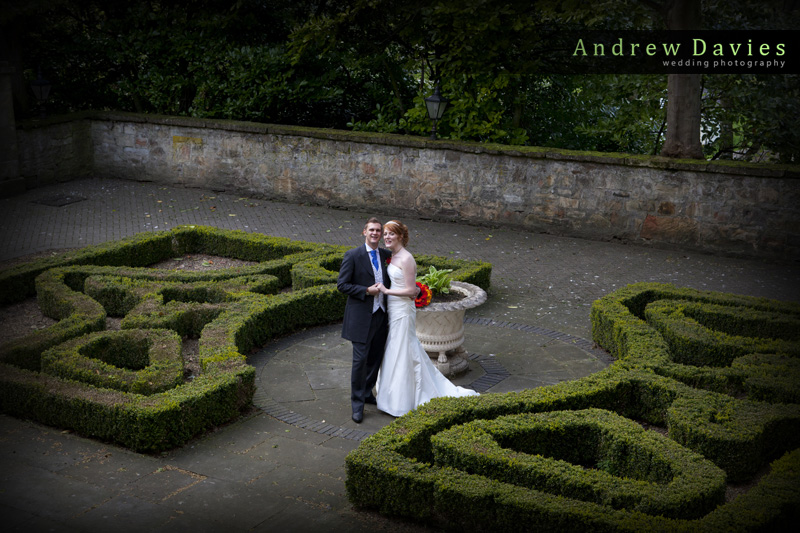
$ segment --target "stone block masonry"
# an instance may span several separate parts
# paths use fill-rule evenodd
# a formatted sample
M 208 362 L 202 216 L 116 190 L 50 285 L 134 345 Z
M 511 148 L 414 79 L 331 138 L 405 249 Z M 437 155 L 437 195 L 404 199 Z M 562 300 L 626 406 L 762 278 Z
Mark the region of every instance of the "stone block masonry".
M 24 123 L 22 128 L 17 127 L 17 137 L 19 148 L 19 171 L 20 179 L 24 180 L 26 189 L 93 175 L 94 148 L 92 144 L 92 121 L 82 118 L 66 121 L 55 118 Z
M 429 140 L 424 138 L 214 120 L 115 113 L 86 113 L 34 128 L 26 125 L 20 138 L 21 172 L 28 177 L 38 173 L 40 181 L 91 175 L 200 188 L 297 203 L 310 203 L 400 217 L 408 214 L 435 219 L 493 225 L 599 240 L 619 240 L 731 255 L 800 260 L 800 167 L 667 160 L 663 158 Z

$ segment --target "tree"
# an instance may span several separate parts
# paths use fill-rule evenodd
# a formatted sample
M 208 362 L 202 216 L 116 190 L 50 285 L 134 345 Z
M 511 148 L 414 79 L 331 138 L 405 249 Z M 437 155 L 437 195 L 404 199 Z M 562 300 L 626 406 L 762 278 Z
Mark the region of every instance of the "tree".
M 667 98 L 666 139 L 660 154 L 668 157 L 702 159 L 703 153 L 700 137 L 701 86 L 702 74 L 668 74 Z M 701 2 L 697 0 L 666 0 L 659 2 L 643 0 L 661 16 L 668 30 L 696 30 L 701 28 Z
M 329 59 L 308 61 L 296 67 L 291 64 L 285 50 L 289 33 L 318 3 L 314 1 L 270 0 L 242 0 L 232 3 L 222 0 L 200 0 L 191 4 L 180 0 L 155 0 L 127 3 L 105 0 L 44 0 L 37 9 L 15 12 L 4 24 L 26 28 L 15 34 L 15 48 L 25 51 L 23 74 L 30 80 L 39 64 L 53 85 L 49 108 L 55 112 L 66 112 L 80 109 L 109 109 L 168 114 L 242 119 L 282 123 L 320 123 L 330 126 L 345 127 L 339 113 L 330 111 L 342 108 L 343 68 Z
M 438 129 L 443 137 L 518 144 L 525 144 L 529 139 L 525 126 L 536 126 L 534 121 L 539 100 L 568 102 L 572 97 L 563 93 L 563 88 L 570 84 L 540 73 L 547 59 L 548 35 L 561 30 L 560 14 L 541 9 L 538 2 L 512 0 L 503 2 L 479 0 L 412 0 L 401 5 L 389 0 L 351 0 L 337 3 L 335 9 L 309 21 L 291 36 L 295 63 L 300 64 L 308 57 L 354 49 L 362 56 L 379 55 L 401 62 L 405 72 L 412 74 L 412 98 L 395 98 L 396 106 L 384 101 L 375 106 L 376 117 L 354 117 L 351 123 L 355 128 L 424 133 L 430 127 L 424 107 L 424 98 L 432 92 L 434 84 L 440 83 L 444 95 L 450 99 L 449 109 Z
M 700 146 L 707 157 L 779 158 L 785 161 L 796 160 L 799 133 L 791 122 L 797 115 L 798 76 L 735 76 L 553 75 L 548 50 L 552 37 L 568 29 L 641 30 L 690 27 L 699 21 L 697 5 L 701 5 L 705 29 L 762 29 L 798 27 L 797 2 L 728 0 L 596 0 L 591 4 L 578 0 L 408 0 L 402 4 L 389 0 L 239 0 L 232 3 L 225 0 L 151 0 L 129 3 L 106 0 L 32 0 L 23 8 L 0 11 L 6 55 L 16 53 L 19 75 L 14 94 L 25 94 L 39 64 L 54 86 L 48 108 L 57 112 L 85 109 L 109 109 L 426 135 L 430 128 L 423 100 L 438 82 L 451 105 L 437 129 L 441 137 L 489 142 L 696 157 Z
M 627 75 L 608 74 L 604 75 L 588 75 L 580 78 L 581 107 L 585 110 L 580 123 L 576 125 L 576 130 L 590 137 L 605 139 L 604 148 L 594 148 L 615 151 L 656 155 L 661 151 L 666 127 L 666 75 Z

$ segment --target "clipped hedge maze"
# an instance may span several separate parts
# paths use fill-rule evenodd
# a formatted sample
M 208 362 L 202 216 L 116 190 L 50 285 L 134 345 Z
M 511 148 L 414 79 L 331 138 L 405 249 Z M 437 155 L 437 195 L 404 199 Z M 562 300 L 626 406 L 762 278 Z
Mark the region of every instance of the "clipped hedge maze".
M 696 518 L 712 510 L 725 500 L 725 475 L 722 470 L 701 456 L 668 439 L 661 438 L 632 421 L 610 411 L 588 409 L 584 410 L 508 415 L 491 420 L 478 420 L 443 431 L 431 438 L 435 463 L 524 487 L 551 486 L 554 494 L 573 499 L 588 501 L 618 509 L 626 509 L 678 518 L 685 517 Z
M 343 316 L 345 300 L 334 286 L 345 248 L 199 226 L 184 226 L 171 231 L 139 234 L 120 241 L 89 247 L 56 257 L 26 263 L 0 273 L 0 305 L 9 305 L 35 295 L 43 313 L 58 323 L 0 346 L 0 411 L 120 444 L 137 451 L 154 452 L 182 445 L 199 432 L 232 419 L 251 404 L 255 388 L 255 370 L 246 363 L 246 354 L 275 337 L 302 328 L 336 321 Z M 215 271 L 187 272 L 146 268 L 155 263 L 188 253 L 207 254 L 256 262 L 252 265 Z M 455 278 L 488 288 L 491 271 L 490 264 L 425 256 L 418 258 L 420 265 L 454 269 Z M 199 375 L 185 376 L 181 346 L 183 337 L 199 337 Z M 106 330 L 106 317 L 121 317 L 121 331 Z
M 610 368 L 579 380 L 510 394 L 436 399 L 399 419 L 365 441 L 346 458 L 348 498 L 357 506 L 429 522 L 449 530 L 492 531 L 755 531 L 794 530 L 800 514 L 800 420 L 798 360 L 800 349 L 800 308 L 798 304 L 686 289 L 653 283 L 631 285 L 594 302 L 592 309 L 593 338 L 618 359 Z M 725 496 L 730 483 L 753 485 L 734 499 Z
M 181 356 L 181 337 L 171 330 L 150 329 L 107 332 L 97 332 L 72 339 L 45 351 L 41 358 L 41 373 L 104 388 L 147 395 L 169 390 L 183 383 L 183 362 Z

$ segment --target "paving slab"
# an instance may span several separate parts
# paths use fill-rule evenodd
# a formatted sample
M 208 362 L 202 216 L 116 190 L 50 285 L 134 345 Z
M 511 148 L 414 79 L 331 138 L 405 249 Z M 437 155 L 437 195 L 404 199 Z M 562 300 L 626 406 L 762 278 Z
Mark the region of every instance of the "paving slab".
M 81 514 L 71 517 L 65 524 L 76 531 L 119 531 L 133 533 L 137 531 L 159 531 L 167 524 L 180 517 L 180 512 L 162 502 L 156 503 L 138 497 L 133 494 L 125 492 L 113 495 L 99 502 L 93 507 Z
M 205 524 L 197 524 L 201 531 L 215 530 L 234 531 L 247 531 L 281 513 L 289 504 L 284 496 L 278 493 L 269 485 L 255 482 L 246 484 L 214 479 L 205 479 L 173 497 L 169 503 L 176 512 L 192 517 L 205 517 L 211 520 L 213 525 Z M 214 511 L 225 510 L 214 517 Z
M 344 490 L 344 457 L 363 439 L 394 420 L 368 404 L 362 425 L 351 422 L 349 410 L 350 344 L 340 338 L 340 324 L 330 324 L 277 339 L 247 357 L 258 373 L 254 408 L 242 418 L 192 440 L 185 447 L 154 455 L 139 454 L 64 431 L 0 414 L 0 511 L 9 530 L 106 531 L 368 531 L 424 532 L 432 528 L 351 508 Z M 405 218 L 411 231 L 410 252 L 487 261 L 494 265 L 488 302 L 466 314 L 465 345 L 470 357 L 469 371 L 453 381 L 488 393 L 516 391 L 574 379 L 597 372 L 610 364 L 609 355 L 591 344 L 590 302 L 633 282 L 650 281 L 792 301 L 800 300 L 800 265 L 711 255 L 615 242 L 597 242 L 522 231 Z M 309 241 L 355 246 L 363 242 L 360 231 L 369 215 L 392 217 L 391 206 L 380 214 L 284 203 L 203 190 L 100 178 L 90 178 L 52 185 L 0 200 L 0 268 L 27 257 L 116 240 L 139 232 L 171 229 L 182 224 L 207 225 Z

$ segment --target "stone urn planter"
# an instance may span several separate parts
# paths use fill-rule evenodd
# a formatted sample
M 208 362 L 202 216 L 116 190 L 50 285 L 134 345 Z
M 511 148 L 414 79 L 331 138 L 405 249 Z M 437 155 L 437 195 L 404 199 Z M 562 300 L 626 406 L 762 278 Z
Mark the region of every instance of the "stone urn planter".
M 464 356 L 465 352 L 463 347 L 464 337 L 464 318 L 466 310 L 477 307 L 486 301 L 487 295 L 485 291 L 478 286 L 464 282 L 452 281 L 450 287 L 450 292 L 461 294 L 465 298 L 450 302 L 436 302 L 435 297 L 428 306 L 417 309 L 416 320 L 416 333 L 423 347 L 441 372 L 446 376 L 452 376 L 468 370 L 468 362 Z

